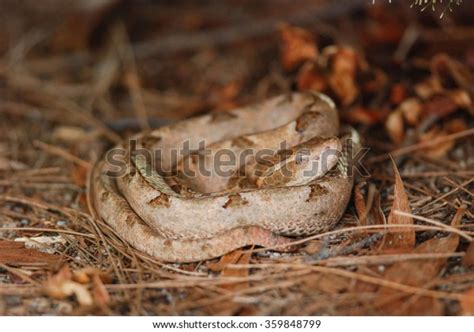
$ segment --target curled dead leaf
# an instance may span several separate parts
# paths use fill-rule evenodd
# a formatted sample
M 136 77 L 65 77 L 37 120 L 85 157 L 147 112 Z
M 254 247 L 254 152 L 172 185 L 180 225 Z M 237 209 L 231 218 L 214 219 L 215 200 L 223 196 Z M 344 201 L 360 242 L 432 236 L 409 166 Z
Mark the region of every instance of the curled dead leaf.
M 314 37 L 310 32 L 302 28 L 286 24 L 282 24 L 279 28 L 281 50 L 280 52 L 281 62 L 284 69 L 290 71 L 294 69 L 303 62 L 307 60 L 315 60 L 318 55 L 318 51 Z
M 442 141 L 443 137 L 456 133 L 461 132 L 467 129 L 466 123 L 461 119 L 453 119 L 453 120 L 446 122 L 442 128 L 438 126 L 433 127 L 432 129 L 420 135 L 419 142 L 427 142 L 435 140 L 442 140 L 439 144 L 426 148 L 422 149 L 423 153 L 434 159 L 443 157 L 448 152 L 454 147 L 456 141 L 450 140 L 446 140 Z
M 314 63 L 308 62 L 303 65 L 299 71 L 297 77 L 297 83 L 299 91 L 311 90 L 318 91 L 325 91 L 328 85 L 326 76 L 320 72 Z
M 435 79 L 431 77 L 427 79 L 426 80 L 416 84 L 414 88 L 415 92 L 417 96 L 424 100 L 425 100 L 436 94 L 439 94 L 443 92 L 443 89 L 439 81 Z
M 389 136 L 393 142 L 397 144 L 401 144 L 402 143 L 405 136 L 404 127 L 403 114 L 400 110 L 395 110 L 389 115 L 385 123 L 385 127 Z
M 405 100 L 399 105 L 399 109 L 402 113 L 405 120 L 409 125 L 414 126 L 418 124 L 423 110 L 422 104 L 420 100 L 416 98 L 409 98 Z
M 56 299 L 64 299 L 70 296 L 74 295 L 81 306 L 89 306 L 93 304 L 93 299 L 87 287 L 83 285 L 72 280 L 73 274 L 70 269 L 66 264 L 64 267 L 60 269 L 58 273 L 49 278 L 45 283 L 43 287 L 43 290 L 45 294 Z
M 208 268 L 215 272 L 221 272 L 221 276 L 228 277 L 247 277 L 249 274 L 249 270 L 245 268 L 242 269 L 230 268 L 229 265 L 249 264 L 250 258 L 251 258 L 252 250 L 235 250 L 221 257 L 220 262 L 208 264 Z M 248 281 L 243 283 L 231 284 L 224 284 L 223 287 L 227 289 L 241 289 L 245 288 L 249 286 Z
M 339 47 L 331 57 L 331 72 L 328 78 L 329 85 L 340 101 L 342 105 L 346 106 L 351 104 L 356 99 L 359 94 L 359 90 L 355 81 L 359 60 L 357 53 L 353 49 L 346 47 Z

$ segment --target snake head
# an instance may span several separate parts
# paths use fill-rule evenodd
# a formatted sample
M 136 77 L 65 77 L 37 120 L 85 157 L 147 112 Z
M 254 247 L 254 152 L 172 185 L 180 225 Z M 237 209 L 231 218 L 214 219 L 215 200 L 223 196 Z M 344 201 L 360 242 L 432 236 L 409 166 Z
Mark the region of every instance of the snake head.
M 272 158 L 273 162 L 260 170 L 255 183 L 258 188 L 290 186 L 304 185 L 323 176 L 336 165 L 340 157 L 342 148 L 340 140 L 336 137 L 327 138 L 316 137 L 295 146 L 284 154 L 278 154 Z

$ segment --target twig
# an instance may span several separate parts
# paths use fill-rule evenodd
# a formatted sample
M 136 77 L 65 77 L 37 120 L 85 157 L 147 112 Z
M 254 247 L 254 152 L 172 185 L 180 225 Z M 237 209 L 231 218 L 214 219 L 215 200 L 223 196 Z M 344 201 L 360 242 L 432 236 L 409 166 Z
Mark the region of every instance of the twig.
M 92 165 L 88 162 L 68 152 L 61 148 L 36 140 L 33 143 L 34 146 L 46 152 L 63 158 L 64 159 L 79 165 L 87 169 L 91 168 Z

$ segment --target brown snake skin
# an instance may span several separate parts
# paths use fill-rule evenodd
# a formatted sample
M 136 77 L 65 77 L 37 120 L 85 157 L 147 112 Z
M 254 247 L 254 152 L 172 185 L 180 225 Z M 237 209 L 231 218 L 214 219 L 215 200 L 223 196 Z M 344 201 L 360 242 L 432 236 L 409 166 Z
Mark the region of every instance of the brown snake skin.
M 340 219 L 349 201 L 352 187 L 352 179 L 348 174 L 345 145 L 339 140 L 339 118 L 333 102 L 324 95 L 312 93 L 296 93 L 269 99 L 261 103 L 226 112 L 204 115 L 136 135 L 132 139 L 139 149 L 162 152 L 158 168 L 130 153 L 130 140 L 117 147 L 127 152 L 122 161 L 129 170 L 120 177 L 109 176 L 108 172 L 117 170 L 105 157 L 94 166 L 91 178 L 91 198 L 96 214 L 111 226 L 120 237 L 136 248 L 164 261 L 189 262 L 214 258 L 246 245 L 257 245 L 265 247 L 279 246 L 292 242 L 287 236 L 304 236 L 328 230 Z M 262 176 L 252 178 L 241 170 L 253 163 L 229 166 L 234 175 L 229 178 L 212 171 L 210 175 L 197 174 L 194 178 L 182 174 L 186 163 L 191 170 L 199 170 L 192 154 L 177 160 L 172 158 L 172 150 L 181 149 L 187 141 L 191 150 L 198 150 L 202 141 L 210 152 L 203 160 L 205 166 L 212 166 L 220 150 L 225 149 L 240 157 L 245 149 L 268 149 L 274 153 L 274 161 L 265 168 Z M 319 170 L 315 176 L 303 178 L 298 170 L 301 164 L 292 159 L 302 146 L 308 148 L 313 159 L 318 161 L 329 148 L 342 153 L 328 161 L 329 169 Z M 283 140 L 290 146 L 290 157 L 275 160 Z M 290 165 L 296 172 L 284 177 L 278 169 Z M 162 170 L 176 169 L 178 175 L 166 178 Z M 357 132 L 353 131 L 352 138 L 358 140 Z

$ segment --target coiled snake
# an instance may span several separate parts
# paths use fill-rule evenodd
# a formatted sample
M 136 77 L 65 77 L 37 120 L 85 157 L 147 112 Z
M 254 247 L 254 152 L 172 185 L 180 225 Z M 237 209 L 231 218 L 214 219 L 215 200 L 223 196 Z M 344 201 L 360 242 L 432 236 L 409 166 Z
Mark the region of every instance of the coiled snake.
M 295 93 L 269 99 L 259 104 L 224 112 L 200 116 L 136 135 L 112 150 L 94 166 L 91 178 L 91 199 L 97 214 L 115 230 L 118 235 L 136 248 L 164 261 L 185 262 L 204 260 L 220 256 L 235 249 L 252 244 L 269 247 L 287 244 L 292 240 L 286 236 L 301 236 L 318 233 L 333 227 L 342 215 L 350 198 L 352 183 L 347 164 L 348 146 L 339 135 L 339 123 L 337 111 L 332 101 L 324 95 L 312 93 Z M 353 142 L 358 140 L 357 132 L 353 131 L 349 135 Z M 263 151 L 267 152 L 267 158 L 257 155 Z M 161 152 L 151 157 L 147 152 Z M 223 162 L 222 155 L 229 157 Z M 184 150 L 185 156 L 179 156 Z

